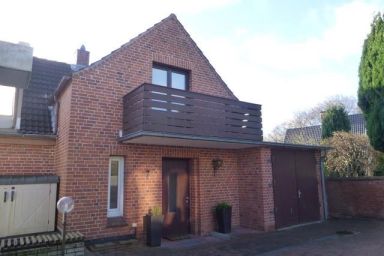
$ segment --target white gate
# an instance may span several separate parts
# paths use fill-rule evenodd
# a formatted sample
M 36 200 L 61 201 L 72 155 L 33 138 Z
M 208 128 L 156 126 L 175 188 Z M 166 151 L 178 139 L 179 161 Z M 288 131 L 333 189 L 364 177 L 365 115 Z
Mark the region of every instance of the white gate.
M 0 237 L 4 237 L 16 235 L 53 231 L 55 223 L 55 209 L 57 184 L 24 184 L 22 185 L 0 185 Z

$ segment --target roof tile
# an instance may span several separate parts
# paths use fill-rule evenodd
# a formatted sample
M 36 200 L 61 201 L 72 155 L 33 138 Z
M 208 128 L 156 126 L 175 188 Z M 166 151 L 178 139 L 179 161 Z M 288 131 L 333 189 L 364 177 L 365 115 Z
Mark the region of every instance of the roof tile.
M 300 144 L 319 145 L 321 141 L 321 125 L 311 126 L 299 128 L 295 128 L 287 129 L 284 142 L 292 144 Z M 348 116 L 351 124 L 351 132 L 357 134 L 365 134 L 366 132 L 365 120 L 363 114 L 353 114 Z
M 49 135 L 53 134 L 51 124 L 50 113 L 48 109 L 49 104 L 48 103 L 49 99 L 53 94 L 63 76 L 72 73 L 71 65 L 65 63 L 47 60 L 34 57 L 33 59 L 31 79 L 28 88 L 23 91 L 23 100 L 21 112 L 21 117 L 20 132 L 26 134 L 45 134 Z

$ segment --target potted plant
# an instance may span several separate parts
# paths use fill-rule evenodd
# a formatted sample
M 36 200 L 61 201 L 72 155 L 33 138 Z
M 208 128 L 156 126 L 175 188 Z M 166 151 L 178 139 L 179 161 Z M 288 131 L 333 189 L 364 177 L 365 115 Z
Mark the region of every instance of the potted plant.
M 161 244 L 162 231 L 163 221 L 163 217 L 162 212 L 160 207 L 153 207 L 153 208 L 149 210 L 148 214 L 145 216 L 146 222 L 146 235 L 147 245 L 150 246 L 160 246 Z
M 231 223 L 232 207 L 231 205 L 225 202 L 221 202 L 223 203 L 219 203 L 215 208 L 215 213 L 217 221 L 218 228 L 218 232 L 223 233 L 230 233 L 231 231 Z

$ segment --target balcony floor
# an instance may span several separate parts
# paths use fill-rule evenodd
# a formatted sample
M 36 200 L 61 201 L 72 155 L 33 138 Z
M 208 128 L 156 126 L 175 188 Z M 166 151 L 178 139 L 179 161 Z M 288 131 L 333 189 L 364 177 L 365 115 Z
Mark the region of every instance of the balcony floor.
M 261 147 L 276 148 L 293 148 L 313 150 L 328 150 L 328 147 L 313 145 L 293 144 L 273 142 L 261 141 L 241 140 L 225 139 L 214 137 L 210 137 L 192 136 L 175 134 L 150 132 L 140 132 L 118 138 L 118 142 L 125 144 L 141 144 L 148 145 L 171 146 L 184 147 L 205 148 L 228 149 L 241 149 Z
M 241 140 L 225 139 L 213 137 L 192 136 L 184 135 L 179 135 L 167 134 L 151 132 L 138 132 L 140 133 L 133 134 L 129 136 L 125 136 L 119 139 L 119 141 L 125 144 L 144 144 L 151 145 L 174 146 L 190 147 L 203 148 L 212 148 L 231 149 L 252 148 L 250 147 L 260 146 L 261 143 L 249 140 Z

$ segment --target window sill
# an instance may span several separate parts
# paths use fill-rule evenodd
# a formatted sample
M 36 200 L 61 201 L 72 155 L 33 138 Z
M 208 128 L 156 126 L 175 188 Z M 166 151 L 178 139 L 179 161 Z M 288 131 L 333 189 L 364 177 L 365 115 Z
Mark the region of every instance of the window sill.
M 128 224 L 124 218 L 122 217 L 108 217 L 107 220 L 107 227 L 110 228 L 117 227 L 128 226 Z

